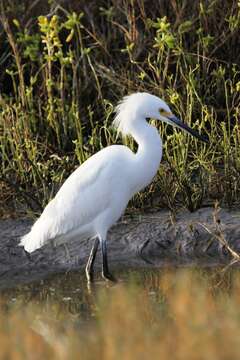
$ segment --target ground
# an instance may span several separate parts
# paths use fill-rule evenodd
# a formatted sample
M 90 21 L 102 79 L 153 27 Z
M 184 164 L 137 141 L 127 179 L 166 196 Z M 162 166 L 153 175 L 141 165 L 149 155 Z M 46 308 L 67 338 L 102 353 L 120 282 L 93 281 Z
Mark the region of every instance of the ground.
M 238 261 L 237 254 L 240 250 L 240 232 L 239 223 L 240 211 L 222 209 L 204 208 L 192 213 L 183 210 L 175 215 L 166 210 L 150 214 L 123 217 L 110 231 L 108 241 L 108 247 L 110 268 L 149 267 L 163 266 L 167 264 L 182 265 L 190 265 L 194 264 L 211 265 L 229 262 L 234 258 Z M 51 242 L 29 256 L 25 253 L 22 247 L 18 247 L 19 238 L 29 230 L 33 221 L 26 219 L 9 219 L 0 221 L 1 242 L 0 261 L 0 288 L 13 286 L 17 283 L 26 282 L 47 277 L 50 273 L 62 272 L 79 269 L 84 269 L 92 244 L 89 240 L 79 243 L 78 238 L 67 244 L 67 248 L 62 245 L 55 247 Z M 100 253 L 97 257 L 96 266 L 98 270 L 101 263 Z

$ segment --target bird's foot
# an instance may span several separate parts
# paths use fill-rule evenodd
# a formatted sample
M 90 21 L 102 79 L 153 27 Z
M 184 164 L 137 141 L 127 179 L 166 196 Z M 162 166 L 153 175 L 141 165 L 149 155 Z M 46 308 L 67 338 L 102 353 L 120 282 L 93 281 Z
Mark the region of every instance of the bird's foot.
M 117 282 L 117 280 L 111 273 L 107 272 L 102 272 L 102 276 L 105 280 L 113 282 Z

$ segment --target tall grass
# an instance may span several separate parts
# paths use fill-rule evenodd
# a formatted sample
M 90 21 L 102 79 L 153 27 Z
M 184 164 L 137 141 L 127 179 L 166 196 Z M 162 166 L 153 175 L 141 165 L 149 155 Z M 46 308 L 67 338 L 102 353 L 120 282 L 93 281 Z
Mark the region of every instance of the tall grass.
M 67 6 L 58 5 L 50 9 L 47 3 L 38 11 L 34 7 L 30 10 L 17 2 L 1 3 L 1 40 L 0 111 L 1 183 L 2 193 L 0 201 L 4 203 L 8 198 L 8 204 L 24 203 L 35 211 L 39 211 L 53 195 L 72 170 L 95 152 L 116 141 L 116 135 L 110 127 L 114 106 L 122 96 L 135 91 L 148 91 L 164 98 L 175 113 L 195 129 L 209 136 L 210 145 L 205 145 L 183 133 L 173 131 L 161 125 L 159 129 L 164 139 L 164 159 L 154 183 L 143 193 L 136 196 L 130 205 L 141 208 L 167 206 L 172 209 L 180 205 L 192 210 L 217 200 L 229 206 L 239 203 L 240 135 L 239 129 L 240 97 L 240 76 L 238 44 L 240 19 L 240 7 L 237 1 L 226 2 L 219 0 L 215 1 L 183 2 L 175 0 L 164 2 L 102 0 L 88 3 L 71 1 Z M 124 141 L 135 150 L 135 144 L 130 140 Z
M 177 271 L 165 271 L 160 274 L 154 273 L 146 275 L 146 279 L 133 277 L 132 281 L 109 287 L 105 286 L 96 292 L 86 293 L 83 301 L 83 286 L 76 293 L 76 282 L 71 290 L 64 294 L 63 287 L 56 288 L 52 282 L 32 293 L 30 297 L 15 294 L 14 302 L 3 298 L 1 315 L 0 340 L 1 349 L 0 358 L 19 359 L 115 359 L 191 359 L 239 359 L 240 314 L 239 299 L 240 292 L 238 271 L 230 272 L 223 277 L 219 274 L 185 270 Z M 79 280 L 79 273 L 75 278 Z

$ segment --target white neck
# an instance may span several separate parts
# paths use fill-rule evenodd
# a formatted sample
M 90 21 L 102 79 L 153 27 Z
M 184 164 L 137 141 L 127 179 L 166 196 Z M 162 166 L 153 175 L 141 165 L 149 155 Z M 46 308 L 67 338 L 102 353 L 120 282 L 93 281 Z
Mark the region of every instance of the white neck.
M 162 156 L 162 141 L 160 136 L 156 128 L 148 124 L 145 119 L 140 119 L 134 123 L 130 132 L 131 136 L 134 138 L 138 145 L 138 150 L 135 156 L 135 162 L 133 168 L 133 181 L 134 193 L 142 189 L 149 184 L 157 172 Z

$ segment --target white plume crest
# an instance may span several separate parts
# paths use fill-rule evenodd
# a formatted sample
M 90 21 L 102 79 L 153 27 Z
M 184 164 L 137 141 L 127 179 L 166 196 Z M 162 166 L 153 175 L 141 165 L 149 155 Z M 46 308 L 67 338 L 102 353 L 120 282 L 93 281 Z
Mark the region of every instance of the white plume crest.
M 112 124 L 114 128 L 116 128 L 119 133 L 120 131 L 123 135 L 127 135 L 128 131 L 127 120 L 127 111 L 129 103 L 129 101 L 131 97 L 131 95 L 127 96 L 125 96 L 118 104 L 115 109 L 116 116 L 115 117 Z
M 113 122 L 113 126 L 120 132 L 124 135 L 131 133 L 134 126 L 135 121 L 141 121 L 151 117 L 159 119 L 159 109 L 162 108 L 167 111 L 170 112 L 168 105 L 161 99 L 155 96 L 145 92 L 138 92 L 124 97 L 122 101 L 117 105 L 115 110 L 116 114 L 115 118 Z

